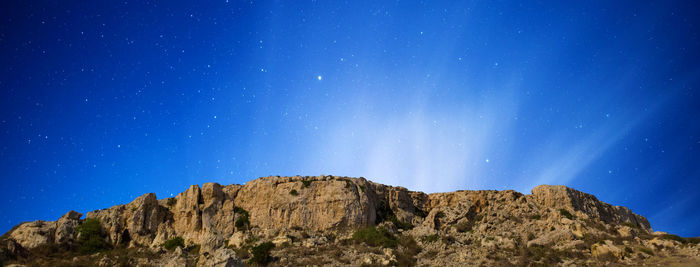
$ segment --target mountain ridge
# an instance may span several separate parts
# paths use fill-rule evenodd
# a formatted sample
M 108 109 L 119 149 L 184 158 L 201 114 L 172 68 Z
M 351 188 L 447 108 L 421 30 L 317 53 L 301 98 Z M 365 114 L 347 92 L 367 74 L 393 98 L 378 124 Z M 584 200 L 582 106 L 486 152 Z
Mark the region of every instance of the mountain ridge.
M 284 177 L 276 176 L 258 178 L 243 185 L 195 184 L 173 198 L 157 199 L 155 193 L 146 193 L 129 203 L 89 212 L 81 220 L 82 214 L 71 210 L 56 221 L 37 221 L 20 223 L 0 238 L 3 262 L 14 264 L 47 265 L 58 264 L 114 266 L 237 266 L 246 263 L 281 265 L 523 265 L 541 264 L 572 265 L 589 265 L 606 264 L 633 265 L 643 262 L 662 262 L 680 260 L 680 264 L 700 264 L 700 249 L 695 238 L 688 239 L 653 231 L 647 219 L 627 208 L 602 202 L 593 195 L 563 186 L 539 185 L 529 195 L 512 190 L 462 190 L 429 194 L 372 182 L 367 179 L 321 175 Z M 96 228 L 93 232 L 84 231 L 88 225 Z M 258 257 L 262 246 L 268 248 Z

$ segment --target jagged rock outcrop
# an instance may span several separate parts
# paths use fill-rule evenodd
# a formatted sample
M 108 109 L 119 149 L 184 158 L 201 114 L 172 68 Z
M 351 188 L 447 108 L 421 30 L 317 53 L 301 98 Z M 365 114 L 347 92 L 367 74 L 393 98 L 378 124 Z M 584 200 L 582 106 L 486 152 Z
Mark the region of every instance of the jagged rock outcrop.
M 166 207 L 160 206 L 155 194 L 149 193 L 136 198 L 134 201 L 125 205 L 120 205 L 107 209 L 94 211 L 87 213 L 86 218 L 91 218 L 99 220 L 102 225 L 107 231 L 110 243 L 114 245 L 139 246 L 152 246 L 154 239 L 158 233 L 159 229 L 163 229 L 164 223 L 173 219 Z
M 57 228 L 56 229 L 54 238 L 54 242 L 59 243 L 63 243 L 70 242 L 74 240 L 74 235 L 73 235 L 75 228 L 79 225 L 81 220 L 82 214 L 71 210 L 58 219 L 56 224 Z
M 158 200 L 154 193 L 144 194 L 130 203 L 87 213 L 85 218 L 99 221 L 107 245 L 113 248 L 120 247 L 142 256 L 128 256 L 130 265 L 188 266 L 238 266 L 253 253 L 252 247 L 268 241 L 277 246 L 272 252 L 273 264 L 288 265 L 338 265 L 383 264 L 454 265 L 460 263 L 493 265 L 529 262 L 586 265 L 613 260 L 620 264 L 631 264 L 661 255 L 672 257 L 677 253 L 700 256 L 692 245 L 687 250 L 680 245 L 684 239 L 669 240 L 668 235 L 654 234 L 647 220 L 625 208 L 601 202 L 595 196 L 562 186 L 541 185 L 533 189 L 529 196 L 512 190 L 499 191 L 487 190 L 427 194 L 370 182 L 363 178 L 323 176 L 266 177 L 250 181 L 244 185 L 222 185 L 214 183 L 192 186 L 175 197 Z M 82 214 L 72 211 L 53 222 L 38 221 L 23 223 L 4 235 L 0 249 L 5 260 L 32 263 L 33 251 L 42 246 L 65 246 L 67 250 L 84 247 L 85 237 L 78 238 L 76 228 L 83 223 Z M 358 237 L 354 233 L 365 226 L 377 226 L 387 234 L 381 250 L 356 245 Z M 101 256 L 97 253 L 73 258 L 104 265 L 113 265 L 121 259 L 117 256 Z M 166 243 L 177 248 L 168 253 Z M 43 256 L 33 262 L 42 265 Z M 569 259 L 560 255 L 576 255 Z
M 247 183 L 238 193 L 235 200 L 236 205 L 250 212 L 250 221 L 252 225 L 257 225 L 262 228 L 280 230 L 290 228 L 308 228 L 314 230 L 324 230 L 339 227 L 355 227 L 374 223 L 376 215 L 375 196 L 368 191 L 364 191 L 353 183 L 338 179 L 324 180 L 323 176 L 315 179 L 303 179 L 301 176 L 275 179 L 260 179 Z M 289 194 L 296 189 L 297 195 Z M 372 186 L 364 190 L 373 190 Z
M 31 222 L 26 222 L 21 224 L 9 233 L 9 237 L 15 241 L 24 248 L 31 249 L 44 244 L 53 243 L 53 240 L 56 228 L 56 222 L 36 221 Z
M 642 216 L 633 213 L 627 207 L 615 206 L 599 201 L 595 196 L 585 193 L 563 186 L 540 185 L 532 189 L 532 197 L 536 202 L 548 207 L 569 209 L 581 212 L 581 214 L 601 220 L 606 223 L 616 223 L 614 224 L 628 223 L 644 229 L 651 232 L 651 227 L 647 219 Z

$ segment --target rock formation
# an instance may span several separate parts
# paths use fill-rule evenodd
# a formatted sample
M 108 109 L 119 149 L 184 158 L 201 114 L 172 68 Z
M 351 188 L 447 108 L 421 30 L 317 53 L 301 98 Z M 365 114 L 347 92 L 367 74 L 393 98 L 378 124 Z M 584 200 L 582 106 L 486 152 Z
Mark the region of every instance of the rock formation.
M 430 265 L 568 265 L 572 266 L 609 264 L 636 265 L 643 263 L 700 265 L 700 249 L 697 238 L 684 238 L 653 231 L 647 219 L 625 208 L 601 202 L 595 196 L 562 186 L 542 185 L 534 188 L 529 196 L 510 190 L 503 191 L 485 190 L 427 194 L 375 183 L 362 178 L 326 176 L 308 177 L 262 177 L 242 185 L 223 186 L 215 183 L 192 186 L 175 197 L 158 200 L 153 193 L 142 195 L 130 203 L 87 213 L 84 220 L 81 213 L 70 211 L 56 221 L 34 221 L 20 224 L 0 238 L 0 259 L 6 264 L 51 265 L 212 266 L 238 266 L 252 262 L 274 265 Z

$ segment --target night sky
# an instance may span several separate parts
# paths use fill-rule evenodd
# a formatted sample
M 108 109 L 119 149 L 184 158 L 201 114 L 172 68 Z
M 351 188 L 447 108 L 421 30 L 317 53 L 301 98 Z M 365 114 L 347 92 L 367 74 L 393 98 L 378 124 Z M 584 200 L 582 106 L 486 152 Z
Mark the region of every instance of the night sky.
M 525 193 L 538 184 L 563 184 L 595 195 L 603 201 L 628 207 L 649 219 L 654 229 L 686 236 L 700 236 L 700 41 L 700 9 L 691 1 L 602 1 L 598 3 L 558 1 L 518 4 L 512 1 L 346 1 L 216 1 L 3 1 L 0 8 L 0 233 L 27 220 L 55 220 L 71 209 L 83 212 L 129 202 L 143 193 L 155 192 L 160 199 L 175 195 L 195 183 L 241 184 L 264 175 L 333 175 L 365 177 L 373 181 L 428 192 L 454 191 L 461 189 L 514 189 Z

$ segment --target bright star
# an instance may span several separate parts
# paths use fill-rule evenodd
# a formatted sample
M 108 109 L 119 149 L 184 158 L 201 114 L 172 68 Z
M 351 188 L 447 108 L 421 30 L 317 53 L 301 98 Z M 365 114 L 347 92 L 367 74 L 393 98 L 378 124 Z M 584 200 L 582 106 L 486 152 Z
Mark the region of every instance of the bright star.
M 322 76 L 320 75 L 318 75 L 317 78 L 319 81 L 322 80 Z

